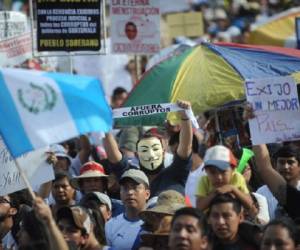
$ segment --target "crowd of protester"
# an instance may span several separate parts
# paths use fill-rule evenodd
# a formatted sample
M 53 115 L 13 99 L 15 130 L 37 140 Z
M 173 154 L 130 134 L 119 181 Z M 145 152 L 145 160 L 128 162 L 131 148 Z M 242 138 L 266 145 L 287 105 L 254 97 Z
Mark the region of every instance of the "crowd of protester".
M 164 127 L 131 127 L 115 130 L 103 136 L 100 144 L 93 143 L 91 134 L 52 146 L 47 159 L 52 164 L 55 175 L 54 180 L 43 184 L 35 190 L 35 198 L 26 189 L 0 197 L 0 227 L 1 249 L 125 249 L 171 249 L 300 249 L 299 223 L 300 213 L 299 207 L 300 157 L 298 140 L 281 144 L 252 146 L 246 139 L 244 145 L 238 142 L 238 138 L 249 138 L 248 129 L 239 130 L 237 124 L 233 129 L 238 132 L 226 137 L 226 120 L 220 116 L 220 132 L 212 125 L 217 117 L 208 112 L 198 116 L 200 129 L 193 129 L 191 121 L 184 111 L 179 111 L 181 122 L 175 126 L 166 123 Z M 246 106 L 239 114 L 238 121 L 246 128 L 247 122 L 254 115 L 250 107 Z M 190 109 L 190 102 L 178 101 L 178 105 L 184 109 Z

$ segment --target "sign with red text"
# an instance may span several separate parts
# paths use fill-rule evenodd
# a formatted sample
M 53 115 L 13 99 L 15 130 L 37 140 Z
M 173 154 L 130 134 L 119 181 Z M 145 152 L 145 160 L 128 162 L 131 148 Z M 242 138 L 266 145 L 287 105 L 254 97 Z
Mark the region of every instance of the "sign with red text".
M 250 120 L 249 121 L 252 143 L 254 145 L 269 143 L 276 143 L 285 141 L 300 140 L 300 118 L 299 101 L 297 91 L 297 85 L 292 77 L 274 77 L 272 78 L 268 78 L 249 80 L 245 81 L 245 89 L 247 100 L 252 105 L 255 114 L 255 118 Z
M 112 53 L 124 54 L 122 53 L 131 54 L 154 54 L 160 51 L 160 15 L 159 0 L 128 1 L 120 0 L 111 0 L 110 10 L 111 22 L 111 39 Z
M 20 64 L 29 59 L 32 57 L 32 40 L 31 33 L 28 32 L 21 35 L 13 37 L 3 40 L 0 41 L 0 66 L 3 67 L 15 66 Z

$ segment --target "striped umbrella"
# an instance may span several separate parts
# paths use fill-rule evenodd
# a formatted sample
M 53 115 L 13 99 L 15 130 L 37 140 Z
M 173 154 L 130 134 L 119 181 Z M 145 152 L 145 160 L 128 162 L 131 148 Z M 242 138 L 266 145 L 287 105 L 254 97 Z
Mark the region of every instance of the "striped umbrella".
M 131 92 L 123 107 L 129 107 L 148 104 L 154 104 L 174 102 L 179 99 L 188 100 L 192 103 L 192 107 L 195 113 L 206 111 L 227 104 L 245 99 L 244 88 L 243 84 L 245 79 L 250 79 L 276 76 L 295 75 L 300 69 L 300 51 L 294 49 L 265 46 L 256 46 L 220 43 L 220 44 L 204 43 L 185 50 L 182 54 L 174 56 L 159 63 L 146 72 L 140 81 Z M 121 125 L 158 125 L 163 123 L 167 118 L 172 121 L 176 120 L 174 113 L 137 117 L 116 119 L 116 124 Z

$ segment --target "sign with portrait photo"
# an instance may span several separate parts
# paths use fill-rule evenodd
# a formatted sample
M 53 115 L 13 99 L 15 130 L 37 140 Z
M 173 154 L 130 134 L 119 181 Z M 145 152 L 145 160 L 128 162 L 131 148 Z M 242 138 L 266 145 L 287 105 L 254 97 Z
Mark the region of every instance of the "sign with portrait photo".
M 111 23 L 111 49 L 113 53 L 122 54 L 154 54 L 160 51 L 160 15 L 159 0 L 135 1 L 130 1 L 112 0 L 110 9 Z

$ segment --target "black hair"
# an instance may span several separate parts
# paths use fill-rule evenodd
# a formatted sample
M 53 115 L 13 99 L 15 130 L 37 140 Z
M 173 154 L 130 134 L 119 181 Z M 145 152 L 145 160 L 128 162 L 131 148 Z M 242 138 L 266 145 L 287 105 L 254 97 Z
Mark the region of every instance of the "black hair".
M 127 90 L 125 88 L 121 87 L 117 87 L 113 90 L 112 99 L 115 100 L 117 96 L 123 94 L 123 93 L 127 93 Z
M 214 197 L 210 203 L 209 213 L 209 215 L 211 211 L 213 206 L 225 203 L 231 203 L 233 206 L 233 210 L 238 214 L 240 214 L 242 210 L 242 205 L 240 201 L 232 196 L 231 194 L 227 193 L 223 194 L 219 194 Z
M 134 26 L 136 29 L 136 24 L 134 22 L 130 21 L 126 23 L 126 27 L 129 26 Z
M 177 218 L 184 215 L 191 216 L 197 219 L 198 221 L 198 225 L 201 230 L 202 235 L 207 235 L 208 231 L 208 226 L 204 215 L 201 210 L 198 209 L 193 207 L 185 207 L 176 211 L 172 219 L 171 224 L 171 226 L 172 228 Z
M 94 226 L 93 229 L 95 236 L 100 244 L 102 245 L 106 245 L 105 230 L 104 232 L 105 221 L 103 216 L 96 201 L 94 200 L 87 200 L 85 201 L 80 203 L 81 206 L 87 210 L 87 212 L 89 215 Z
M 300 151 L 298 147 L 294 145 L 290 144 L 289 145 L 285 145 L 279 148 L 274 154 L 272 158 L 276 161 L 279 157 L 295 157 L 299 164 L 300 164 Z
M 70 174 L 66 171 L 60 170 L 59 170 L 55 172 L 55 177 L 53 181 L 51 182 L 55 182 L 60 180 L 64 178 L 68 178 L 67 179 L 70 183 L 71 178 L 72 178 Z
M 295 245 L 300 244 L 300 234 L 299 229 L 298 229 L 296 224 L 291 218 L 287 217 L 280 217 L 282 218 L 272 220 L 272 221 L 267 224 L 264 228 L 264 233 L 266 232 L 267 228 L 269 228 L 271 226 L 276 226 L 278 225 L 283 227 L 288 231 L 290 238 L 294 241 Z
M 23 216 L 22 222 L 21 222 L 23 230 L 25 230 L 29 236 L 30 240 L 29 244 L 23 245 L 19 245 L 19 249 L 22 250 L 33 249 L 37 249 L 50 250 L 51 246 L 49 234 L 47 227 L 43 221 L 38 218 L 33 210 L 24 213 Z
M 179 143 L 180 133 L 181 132 L 174 132 L 170 137 L 168 143 L 171 146 L 177 143 Z M 193 133 L 192 144 L 192 152 L 195 153 L 199 153 L 199 143 L 197 138 Z
M 11 207 L 15 207 L 18 211 L 21 204 L 25 204 L 31 206 L 32 204 L 32 199 L 29 193 L 28 189 L 24 189 L 13 193 L 8 194 L 10 201 Z

